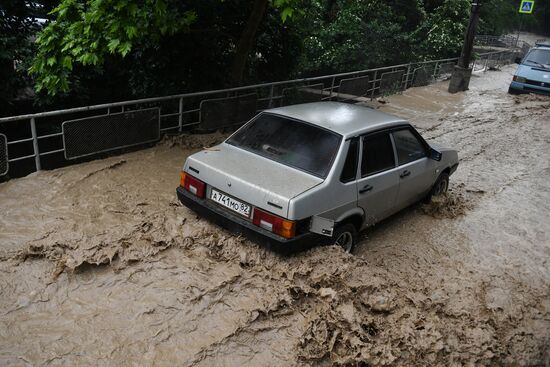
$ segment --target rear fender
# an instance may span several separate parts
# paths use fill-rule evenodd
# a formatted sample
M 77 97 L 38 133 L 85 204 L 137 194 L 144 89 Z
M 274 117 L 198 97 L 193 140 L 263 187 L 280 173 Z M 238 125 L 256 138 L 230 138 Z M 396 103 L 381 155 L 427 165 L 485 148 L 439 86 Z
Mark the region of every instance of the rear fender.
M 345 222 L 349 219 L 355 217 L 360 218 L 360 222 L 359 226 L 356 227 L 358 231 L 363 228 L 364 224 L 364 212 L 362 208 L 358 207 L 356 207 L 346 212 L 341 215 L 336 219 L 336 223 L 341 223 Z
M 351 218 L 357 218 L 360 220 L 353 220 L 355 226 L 356 225 L 358 230 L 362 228 L 363 224 L 364 213 L 362 208 L 356 207 L 347 211 L 342 213 L 335 219 L 331 219 L 331 216 L 326 213 L 312 217 L 310 228 L 310 232 L 320 234 L 326 236 L 332 236 L 334 230 L 337 225 L 346 221 Z

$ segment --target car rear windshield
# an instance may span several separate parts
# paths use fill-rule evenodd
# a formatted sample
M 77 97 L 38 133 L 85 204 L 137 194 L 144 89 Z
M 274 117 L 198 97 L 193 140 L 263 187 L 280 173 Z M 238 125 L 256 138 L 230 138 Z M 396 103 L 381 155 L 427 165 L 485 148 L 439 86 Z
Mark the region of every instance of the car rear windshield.
M 227 143 L 252 152 L 280 163 L 305 171 L 318 177 L 326 178 L 339 147 L 341 136 L 337 134 L 319 127 L 295 120 L 272 114 L 263 113 L 243 127 L 227 140 Z

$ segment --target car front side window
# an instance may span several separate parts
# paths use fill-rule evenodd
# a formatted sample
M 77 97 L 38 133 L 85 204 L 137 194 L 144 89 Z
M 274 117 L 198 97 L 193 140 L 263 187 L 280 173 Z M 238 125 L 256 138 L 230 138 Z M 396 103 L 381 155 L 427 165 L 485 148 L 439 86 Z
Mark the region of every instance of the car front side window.
M 424 146 L 420 140 L 414 135 L 410 129 L 404 129 L 392 132 L 393 137 L 396 148 L 398 159 L 398 164 L 401 165 L 420 159 L 426 156 L 426 150 Z
M 387 132 L 382 132 L 363 137 L 363 145 L 361 165 L 361 174 L 363 178 L 395 167 L 395 161 L 393 148 L 389 133 Z

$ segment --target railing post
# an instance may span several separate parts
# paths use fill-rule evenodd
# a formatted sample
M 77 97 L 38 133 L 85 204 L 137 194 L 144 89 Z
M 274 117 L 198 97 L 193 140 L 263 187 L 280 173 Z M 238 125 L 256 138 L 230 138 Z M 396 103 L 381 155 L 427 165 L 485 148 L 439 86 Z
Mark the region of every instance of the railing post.
M 334 91 L 335 83 L 335 77 L 332 77 L 331 83 L 331 87 L 329 97 L 329 101 L 332 101 Z M 338 95 L 340 92 L 339 90 Z
M 178 117 L 178 130 L 180 134 L 182 132 L 183 118 L 183 98 L 181 97 L 179 98 Z
M 37 171 L 41 171 L 41 166 L 39 150 L 38 145 L 37 133 L 36 128 L 35 119 L 34 117 L 30 119 L 31 132 L 33 141 L 33 147 L 35 159 L 35 166 Z
M 411 65 L 411 63 L 409 63 L 407 67 L 407 71 L 406 73 L 405 84 L 403 90 L 405 90 L 407 89 L 409 84 L 409 80 L 412 80 L 412 76 L 410 79 Z
M 269 97 L 268 108 L 272 108 L 273 106 L 274 87 L 273 83 L 270 88 Z
M 371 99 L 374 99 L 374 95 L 376 86 L 377 72 L 377 70 L 375 70 L 373 80 L 373 84 L 371 94 Z

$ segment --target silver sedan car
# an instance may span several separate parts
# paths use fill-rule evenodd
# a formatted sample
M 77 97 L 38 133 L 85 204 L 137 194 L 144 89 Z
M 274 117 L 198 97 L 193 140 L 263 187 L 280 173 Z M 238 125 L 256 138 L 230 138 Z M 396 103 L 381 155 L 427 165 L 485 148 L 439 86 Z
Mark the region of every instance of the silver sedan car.
M 216 222 L 228 229 L 239 233 L 279 251 L 290 252 L 324 244 L 335 244 L 350 252 L 361 230 L 430 195 L 439 195 L 447 190 L 450 176 L 458 167 L 457 151 L 428 144 L 409 123 L 395 116 L 357 105 L 332 102 L 319 102 L 277 108 L 263 111 L 239 129 L 221 144 L 189 156 L 184 164 L 177 193 L 179 200 L 200 215 Z

